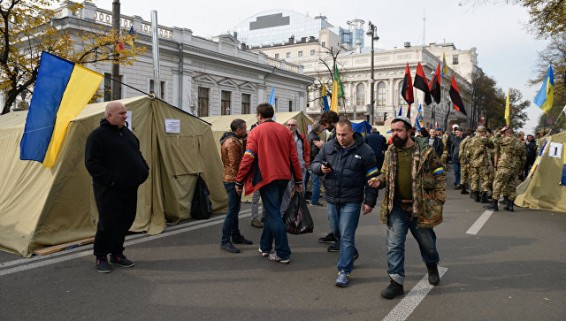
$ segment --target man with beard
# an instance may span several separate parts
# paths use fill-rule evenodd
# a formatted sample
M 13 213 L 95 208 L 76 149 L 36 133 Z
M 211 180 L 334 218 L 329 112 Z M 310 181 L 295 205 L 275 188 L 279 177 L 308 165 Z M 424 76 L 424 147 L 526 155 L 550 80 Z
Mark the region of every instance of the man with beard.
M 393 144 L 386 153 L 381 173 L 378 177 L 368 181 L 370 186 L 376 188 L 386 188 L 380 212 L 381 221 L 388 226 L 387 237 L 388 272 L 390 279 L 390 285 L 380 293 L 383 298 L 392 299 L 404 293 L 403 285 L 405 277 L 404 265 L 406 236 L 409 229 L 418 243 L 422 258 L 428 270 L 428 282 L 432 285 L 439 285 L 440 278 L 438 270 L 439 255 L 436 246 L 436 236 L 433 227 L 441 223 L 443 206 L 446 199 L 445 173 L 441 162 L 426 140 L 411 138 L 412 130 L 410 119 L 400 116 L 392 120 L 391 126 Z

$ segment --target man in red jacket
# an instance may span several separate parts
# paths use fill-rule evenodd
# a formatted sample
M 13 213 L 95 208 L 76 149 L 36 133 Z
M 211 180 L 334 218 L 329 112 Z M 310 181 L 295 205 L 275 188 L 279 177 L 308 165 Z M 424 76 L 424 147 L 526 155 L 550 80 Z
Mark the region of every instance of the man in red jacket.
M 280 214 L 280 208 L 283 194 L 288 183 L 292 179 L 291 167 L 292 165 L 296 192 L 302 192 L 302 173 L 295 144 L 290 131 L 284 126 L 273 121 L 274 109 L 269 103 L 262 103 L 257 106 L 257 114 L 260 125 L 250 132 L 236 181 L 236 192 L 241 193 L 245 182 L 246 194 L 250 194 L 259 189 L 263 204 L 265 221 L 261 237 L 259 250 L 262 256 L 267 257 L 272 261 L 286 264 L 290 263 L 290 257 L 291 251 L 289 247 L 284 223 Z M 272 254 L 273 243 L 275 243 L 275 250 Z

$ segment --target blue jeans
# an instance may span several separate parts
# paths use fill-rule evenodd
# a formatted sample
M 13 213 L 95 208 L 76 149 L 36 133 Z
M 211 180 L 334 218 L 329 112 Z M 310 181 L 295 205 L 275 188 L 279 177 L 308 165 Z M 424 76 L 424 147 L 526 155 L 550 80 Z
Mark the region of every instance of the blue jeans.
M 405 243 L 408 230 L 410 230 L 412 234 L 418 243 L 422 258 L 425 264 L 437 264 L 439 261 L 439 255 L 436 248 L 436 236 L 433 228 L 423 228 L 417 227 L 417 219 L 412 217 L 412 215 L 403 211 L 399 208 L 398 204 L 394 204 L 393 209 L 388 218 L 387 244 L 388 272 L 389 275 L 396 283 L 403 284 L 405 276 L 404 266 L 405 254 Z
M 309 169 L 309 172 L 312 179 L 312 185 L 311 204 L 315 204 L 319 203 L 320 195 L 320 180 L 321 180 L 320 176 L 316 175 L 311 172 L 313 171 Z
M 455 179 L 454 184 L 456 185 L 460 185 L 461 170 L 460 163 L 458 163 L 454 162 L 453 164 L 455 176 Z
M 275 243 L 275 253 L 282 259 L 287 259 L 290 257 L 291 251 L 289 246 L 285 227 L 280 210 L 282 198 L 289 181 L 284 180 L 276 180 L 260 188 L 260 192 L 263 204 L 264 222 L 263 230 L 260 240 L 260 250 L 263 252 L 270 252 L 272 249 L 273 243 Z
M 339 271 L 343 270 L 347 273 L 351 273 L 353 266 L 353 257 L 357 252 L 355 245 L 355 235 L 359 220 L 361 207 L 361 203 L 332 204 L 328 202 L 327 207 L 328 215 L 331 231 L 339 241 L 340 249 L 339 259 L 337 265 L 337 270 Z
M 224 186 L 226 190 L 228 197 L 228 211 L 224 220 L 222 231 L 221 245 L 229 243 L 232 236 L 240 236 L 238 215 L 240 210 L 241 204 L 241 195 L 238 195 L 235 189 L 235 182 L 224 182 Z

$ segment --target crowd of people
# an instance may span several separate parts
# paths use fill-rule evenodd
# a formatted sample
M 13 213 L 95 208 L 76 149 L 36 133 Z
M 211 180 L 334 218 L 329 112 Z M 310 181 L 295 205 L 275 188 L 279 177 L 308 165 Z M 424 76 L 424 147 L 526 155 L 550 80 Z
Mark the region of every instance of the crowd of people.
M 514 189 L 520 179 L 526 176 L 536 157 L 537 145 L 534 136 L 514 135 L 512 128 L 506 127 L 493 131 L 480 125 L 473 133 L 455 124 L 449 134 L 440 128 L 415 130 L 409 118 L 398 116 L 392 120 L 389 142 L 374 128 L 365 137 L 354 131 L 351 122 L 332 111 L 324 111 L 306 136 L 298 130 L 298 123 L 293 118 L 283 125 L 273 121 L 274 109 L 269 103 L 257 105 L 257 120 L 248 133 L 246 121 L 239 119 L 233 120 L 228 131 L 220 138 L 224 186 L 228 196 L 228 209 L 222 229 L 220 248 L 231 253 L 240 253 L 236 245 L 253 245 L 240 232 L 238 215 L 240 211 L 242 192 L 253 195 L 251 226 L 262 229 L 259 245 L 259 254 L 274 262 L 290 264 L 292 254 L 282 216 L 289 205 L 292 193 L 305 193 L 307 186 L 311 185 L 310 206 L 326 206 L 330 232 L 318 240 L 329 245 L 328 252 L 339 252 L 335 286 L 348 287 L 355 260 L 359 257 L 355 238 L 360 215 L 371 213 L 376 205 L 379 188 L 384 190 L 379 219 L 387 226 L 387 261 L 390 284 L 380 293 L 384 298 L 392 299 L 403 294 L 405 247 L 406 236 L 410 230 L 418 244 L 422 259 L 428 272 L 428 282 L 436 287 L 440 281 L 438 266 L 440 258 L 437 248 L 434 227 L 442 222 L 443 205 L 446 199 L 446 172 L 450 163 L 454 171 L 454 188 L 472 196 L 476 202 L 490 203 L 485 207 L 497 211 L 501 196 L 506 210 L 513 211 Z M 125 124 L 126 108 L 122 103 L 112 102 L 107 105 L 105 118 L 87 140 L 85 164 L 92 177 L 99 217 L 94 249 L 97 271 L 112 272 L 107 257 L 110 253 L 110 263 L 130 268 L 135 264 L 124 256 L 124 238 L 135 217 L 137 187 L 147 179 L 149 168 L 140 152 L 138 140 Z M 259 197 L 263 205 L 262 214 L 258 208 Z M 324 188 L 324 204 L 320 199 Z

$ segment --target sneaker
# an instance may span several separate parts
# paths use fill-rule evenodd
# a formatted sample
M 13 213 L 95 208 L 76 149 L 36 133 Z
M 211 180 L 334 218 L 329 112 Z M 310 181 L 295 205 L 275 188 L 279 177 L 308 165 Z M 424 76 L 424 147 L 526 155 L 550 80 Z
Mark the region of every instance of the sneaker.
M 319 202 L 310 202 L 309 205 L 312 206 L 321 207 L 324 205 Z
M 112 272 L 113 269 L 112 268 L 108 262 L 106 257 L 102 257 L 104 258 L 97 258 L 96 261 L 96 267 L 98 272 L 104 273 L 108 273 Z
M 259 220 L 255 219 L 251 221 L 251 226 L 257 228 L 263 228 L 263 223 Z
M 240 235 L 236 237 L 232 237 L 232 243 L 235 244 L 239 244 L 252 245 L 253 243 L 251 240 L 245 239 L 246 238 L 242 235 Z
M 272 253 L 268 255 L 268 259 L 271 261 L 280 263 L 284 264 L 288 264 L 290 263 L 290 259 L 289 258 L 285 259 L 280 258 L 277 254 L 278 253 Z
M 381 296 L 387 299 L 392 299 L 400 295 L 404 295 L 403 285 L 391 280 L 389 286 L 381 292 Z
M 428 276 L 428 281 L 430 284 L 435 286 L 439 284 L 440 280 L 439 271 L 438 273 L 438 268 L 437 264 L 427 264 Z
M 349 281 L 350 275 L 345 273 L 345 271 L 342 270 L 338 272 L 338 275 L 335 281 L 335 285 L 339 287 L 347 287 L 349 283 Z
M 135 266 L 135 263 L 126 258 L 124 255 L 111 255 L 110 258 L 110 262 L 117 265 L 124 267 L 131 267 Z
M 221 245 L 221 249 L 222 249 L 228 252 L 233 253 L 240 253 L 240 250 L 233 245 L 232 243 L 228 242 L 228 243 Z
M 337 242 L 334 243 L 327 248 L 327 251 L 330 252 L 340 252 L 340 244 Z
M 262 251 L 260 247 L 258 250 L 262 257 L 268 257 L 270 255 L 270 251 Z
M 334 235 L 333 233 L 329 233 L 325 236 L 318 239 L 319 243 L 334 243 L 338 241 Z

